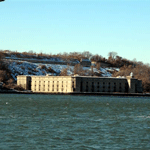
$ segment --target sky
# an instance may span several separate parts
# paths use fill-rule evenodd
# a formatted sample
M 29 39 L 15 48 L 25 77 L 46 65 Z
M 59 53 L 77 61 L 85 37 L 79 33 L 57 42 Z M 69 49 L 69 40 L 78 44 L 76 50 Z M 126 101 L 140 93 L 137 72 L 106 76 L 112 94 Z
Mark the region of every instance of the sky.
M 149 55 L 150 56 L 150 0 L 5 0 L 4 2 L 0 2 L 0 50 L 9 50 L 23 52 L 32 50 L 34 52 L 39 53 L 41 52 L 49 54 L 54 54 L 68 52 L 81 52 L 88 51 L 94 55 L 97 54 L 107 58 L 109 52 L 117 52 L 118 55 L 124 58 L 131 60 L 135 59 L 144 63 L 150 63 Z

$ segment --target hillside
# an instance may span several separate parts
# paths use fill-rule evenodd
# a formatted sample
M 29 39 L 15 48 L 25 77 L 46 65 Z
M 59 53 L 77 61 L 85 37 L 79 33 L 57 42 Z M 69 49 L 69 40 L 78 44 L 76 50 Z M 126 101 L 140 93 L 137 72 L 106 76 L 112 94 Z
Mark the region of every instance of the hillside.
M 18 53 L 5 52 L 1 52 L 1 67 L 0 69 L 1 73 L 1 77 L 0 81 L 4 83 L 4 87 L 11 88 L 17 88 L 16 83 L 18 74 L 19 75 L 45 75 L 47 74 L 56 76 L 65 75 L 72 75 L 77 74 L 85 76 L 93 75 L 96 76 L 101 76 L 110 77 L 112 76 L 112 72 L 119 70 L 115 68 L 104 68 L 99 66 L 85 67 L 81 66 L 79 61 L 77 60 L 81 58 L 75 59 L 72 58 L 68 59 L 56 56 L 43 56 Z
M 105 58 L 100 55 L 93 55 L 89 52 L 77 53 L 76 52 L 72 53 L 56 54 L 58 55 L 44 54 L 42 53 L 38 54 L 31 52 L 23 52 L 23 53 L 7 51 L 1 51 L 0 56 L 0 80 L 2 83 L 3 81 L 5 86 L 10 85 L 12 85 L 7 87 L 11 87 L 16 84 L 17 75 L 45 75 L 47 74 L 60 76 L 61 75 L 71 75 L 78 74 L 84 76 L 103 76 L 108 77 L 115 76 L 113 77 L 120 76 L 128 76 L 132 71 L 135 77 L 136 78 L 142 80 L 143 87 L 143 91 L 146 92 L 150 92 L 150 67 L 147 63 L 146 65 L 141 62 L 131 61 L 128 60 L 124 58 L 118 56 L 113 52 L 109 53 L 109 55 L 108 59 Z M 81 59 L 89 59 L 95 63 L 94 66 L 86 67 L 85 67 L 79 64 Z M 109 63 L 110 68 L 106 67 Z M 101 65 L 103 64 L 105 67 Z
M 35 63 L 19 61 L 11 61 L 7 60 L 8 69 L 9 69 L 11 73 L 11 77 L 16 81 L 17 74 L 18 75 L 44 75 L 48 74 L 53 75 L 61 75 L 62 72 L 66 70 L 66 73 L 63 75 L 73 75 L 74 73 L 74 66 L 64 65 L 51 64 L 39 63 Z M 93 74 L 99 74 L 99 76 L 104 76 L 109 77 L 113 75 L 109 72 L 117 69 L 105 68 L 101 68 L 100 66 L 99 70 L 95 68 L 93 68 Z M 91 75 L 92 69 L 89 67 L 82 67 L 83 76 L 84 75 Z

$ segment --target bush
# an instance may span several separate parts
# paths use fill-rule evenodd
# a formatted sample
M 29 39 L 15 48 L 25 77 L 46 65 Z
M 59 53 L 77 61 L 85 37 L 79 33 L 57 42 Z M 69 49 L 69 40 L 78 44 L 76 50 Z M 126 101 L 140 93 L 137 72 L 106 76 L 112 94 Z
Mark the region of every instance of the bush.
M 38 69 L 37 71 L 35 67 L 33 70 L 34 72 L 38 72 Z
M 42 74 L 45 75 L 46 75 L 45 71 L 42 71 Z
M 60 76 L 67 76 L 67 72 L 68 68 L 63 68 L 61 71 Z
M 0 70 L 0 82 L 5 82 L 7 76 L 6 75 L 6 71 L 4 70 Z
M 14 84 L 14 80 L 13 79 L 9 79 L 6 83 L 3 84 L 3 87 L 7 89 L 14 89 L 19 91 L 23 91 L 25 89 L 20 85 L 18 85 Z
M 20 85 L 14 85 L 13 89 L 14 88 L 16 90 L 20 91 L 24 91 L 24 88 Z
M 24 66 L 20 66 L 22 67 L 20 68 L 24 70 L 26 68 Z
M 19 65 L 23 63 L 24 62 L 19 62 L 18 60 L 17 64 Z
M 14 83 L 14 79 L 10 78 L 12 79 L 7 80 L 7 83 L 12 84 Z
M 46 71 L 47 67 L 45 65 L 41 65 L 40 67 L 41 69 L 45 69 Z
M 27 72 L 29 73 L 27 74 L 32 75 L 32 72 L 30 71 Z
M 46 69 L 47 72 L 52 73 L 57 73 L 50 67 Z

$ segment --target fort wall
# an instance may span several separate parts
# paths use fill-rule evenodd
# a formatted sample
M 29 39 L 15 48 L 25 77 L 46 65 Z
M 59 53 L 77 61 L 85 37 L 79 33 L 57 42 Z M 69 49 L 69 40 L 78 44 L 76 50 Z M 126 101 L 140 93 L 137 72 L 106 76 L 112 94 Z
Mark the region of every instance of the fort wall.
M 44 92 L 49 93 L 47 92 L 56 93 L 64 93 L 73 92 L 72 89 L 73 89 L 72 86 L 72 81 L 73 79 L 71 77 L 67 76 L 32 76 L 32 83 L 31 90 L 34 92 Z
M 141 93 L 142 91 L 142 83 L 141 81 L 136 79 L 129 76 L 125 78 L 121 78 L 103 77 L 81 76 L 21 76 L 21 75 L 17 77 L 17 84 L 20 85 L 27 90 L 31 90 L 32 92 L 51 93 L 70 93 L 74 92 L 78 93 L 105 92 L 110 92 L 129 93 Z

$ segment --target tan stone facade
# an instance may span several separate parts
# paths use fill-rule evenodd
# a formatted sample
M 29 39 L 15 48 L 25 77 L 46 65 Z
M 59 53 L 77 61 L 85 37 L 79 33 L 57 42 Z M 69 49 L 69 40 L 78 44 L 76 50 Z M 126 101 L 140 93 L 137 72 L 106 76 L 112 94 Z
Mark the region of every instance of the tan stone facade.
M 31 90 L 31 77 L 29 76 L 24 75 L 20 75 L 18 76 L 17 77 L 17 85 L 21 85 L 25 90 Z
M 32 83 L 31 90 L 34 92 L 43 92 L 50 93 L 48 92 L 53 93 L 66 93 L 73 92 L 72 84 L 73 82 L 71 81 L 73 81 L 72 77 L 68 76 L 32 76 Z
M 52 93 L 70 93 L 75 92 L 79 93 L 90 92 L 96 92 L 94 93 L 101 92 L 111 92 L 130 93 L 141 93 L 142 91 L 142 83 L 141 81 L 136 79 L 129 76 L 125 78 L 121 78 L 103 77 L 75 76 L 18 76 L 17 79 L 17 84 L 20 85 L 26 89 L 33 91 L 31 92 Z

